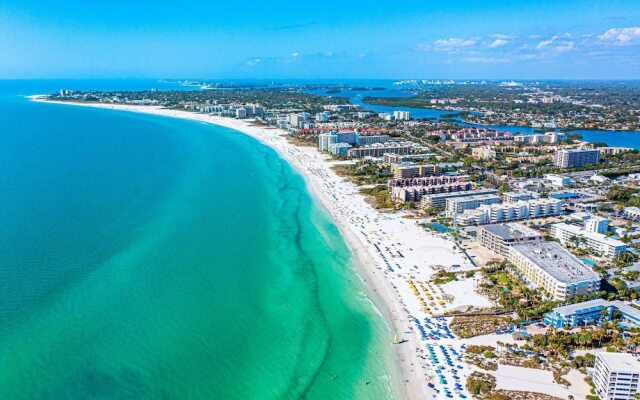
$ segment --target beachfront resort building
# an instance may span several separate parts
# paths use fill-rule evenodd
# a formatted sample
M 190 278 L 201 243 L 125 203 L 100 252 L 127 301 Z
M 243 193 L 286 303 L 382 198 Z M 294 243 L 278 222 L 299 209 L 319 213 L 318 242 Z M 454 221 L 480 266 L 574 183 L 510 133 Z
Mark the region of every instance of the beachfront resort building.
M 615 301 L 609 301 L 602 299 L 596 299 L 587 301 L 563 306 L 555 308 L 544 316 L 544 324 L 560 329 L 561 328 L 571 329 L 582 326 L 587 326 L 600 324 L 604 321 L 611 321 L 614 316 L 614 312 L 620 323 L 630 328 L 640 327 L 640 309 L 633 307 L 630 303 L 617 300 Z
M 562 168 L 571 168 L 596 164 L 600 161 L 600 153 L 598 149 L 591 149 L 581 148 L 579 149 L 560 149 L 556 151 L 555 158 L 555 166 Z
M 458 214 L 468 210 L 475 209 L 483 205 L 495 204 L 501 202 L 500 197 L 495 194 L 482 194 L 478 195 L 450 198 L 445 201 L 445 213 L 446 217 L 451 218 L 455 217 Z
M 515 244 L 528 243 L 543 240 L 543 235 L 539 232 L 521 224 L 513 223 L 505 224 L 492 224 L 479 226 L 476 232 L 476 240 L 483 246 L 502 256 L 507 257 L 509 256 L 511 246 Z
M 428 194 L 421 196 L 421 208 L 425 209 L 432 208 L 437 210 L 441 210 L 445 208 L 447 200 L 452 198 L 465 197 L 476 195 L 485 195 L 496 194 L 499 192 L 494 189 L 488 189 L 474 190 L 466 189 L 466 190 L 454 192 L 440 193 Z
M 535 218 L 539 218 L 560 215 L 562 214 L 562 201 L 550 198 L 544 198 L 525 201 L 520 201 L 513 203 L 507 203 L 483 205 L 473 210 L 467 210 L 462 213 L 455 216 L 455 223 L 462 225 L 474 225 L 507 222 Z
M 599 291 L 601 277 L 556 242 L 537 241 L 529 243 L 511 245 L 508 259 L 526 282 L 532 286 L 540 290 L 549 298 L 560 301 L 565 301 L 573 297 L 586 295 Z
M 626 250 L 628 246 L 623 242 L 600 233 L 586 229 L 580 226 L 563 223 L 551 225 L 550 234 L 564 245 L 569 245 L 580 248 L 586 248 L 591 250 L 604 257 L 614 258 Z M 591 225 L 595 230 L 600 228 L 592 223 Z M 588 224 L 590 220 L 586 220 L 585 224 Z
M 321 133 L 318 137 L 318 146 L 321 151 L 328 151 L 335 155 L 341 155 L 348 154 L 348 150 L 355 145 L 362 146 L 370 146 L 376 144 L 380 144 L 388 142 L 391 138 L 387 135 L 360 135 L 357 130 L 344 132 L 332 131 L 325 133 Z M 348 147 L 344 145 L 350 145 Z
M 455 175 L 453 176 L 431 176 L 411 178 L 396 178 L 388 180 L 388 188 L 391 192 L 393 187 L 398 187 L 427 186 L 432 186 L 448 184 L 459 182 L 468 182 L 468 176 L 464 175 Z
M 442 176 L 440 177 L 427 177 L 407 179 L 391 179 L 388 183 L 388 187 L 394 201 L 403 203 L 420 201 L 423 196 L 437 194 L 447 194 L 459 192 L 469 192 L 473 187 L 473 183 L 466 181 L 466 177 L 456 176 Z
M 412 153 L 418 149 L 415 143 L 409 142 L 394 142 L 393 144 L 389 143 L 384 144 L 382 143 L 377 143 L 370 145 L 349 149 L 348 156 L 354 158 L 360 158 L 369 156 L 372 157 L 381 157 L 386 153 L 390 153 L 406 155 Z
M 358 136 L 356 131 L 341 132 L 335 131 L 330 132 L 321 134 L 318 137 L 318 146 L 321 151 L 328 151 L 331 144 L 344 143 L 348 144 L 353 145 L 357 144 L 357 136 Z
M 357 144 L 360 146 L 364 146 L 371 145 L 377 143 L 385 143 L 389 141 L 391 136 L 387 135 L 368 135 L 366 136 L 357 134 Z
M 347 155 L 349 148 L 350 150 L 353 146 L 351 144 L 345 143 L 339 142 L 341 143 L 333 143 L 329 145 L 328 152 L 332 154 L 333 155 L 338 156 Z
M 395 179 L 413 178 L 420 177 L 425 177 L 431 175 L 437 175 L 440 169 L 435 165 L 419 165 L 412 163 L 400 163 L 402 164 L 392 166 L 391 171 Z
M 603 400 L 632 400 L 636 399 L 635 395 L 640 393 L 640 360 L 635 356 L 629 353 L 596 352 L 596 356 L 592 374 L 592 379 L 595 386 L 598 397 Z

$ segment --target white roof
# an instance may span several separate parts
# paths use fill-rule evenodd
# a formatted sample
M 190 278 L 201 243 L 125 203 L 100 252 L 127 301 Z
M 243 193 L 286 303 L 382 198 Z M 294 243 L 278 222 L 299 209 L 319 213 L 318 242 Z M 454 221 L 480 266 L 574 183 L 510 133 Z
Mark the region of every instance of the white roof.
M 629 353 L 619 353 L 601 352 L 597 352 L 597 356 L 601 358 L 604 363 L 608 366 L 610 371 L 615 372 L 619 372 L 640 373 L 640 361 L 636 357 Z

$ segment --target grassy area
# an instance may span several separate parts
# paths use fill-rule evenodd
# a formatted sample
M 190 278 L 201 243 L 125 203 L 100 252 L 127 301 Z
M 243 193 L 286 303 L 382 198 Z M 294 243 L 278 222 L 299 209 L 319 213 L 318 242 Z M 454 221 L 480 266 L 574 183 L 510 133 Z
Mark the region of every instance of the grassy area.
M 379 185 L 386 184 L 392 176 L 391 172 L 388 169 L 373 163 L 362 162 L 358 162 L 354 164 L 344 164 L 331 166 L 337 174 L 348 178 L 358 186 L 374 184 Z
M 391 198 L 391 196 L 386 186 L 382 185 L 379 185 L 372 188 L 365 188 L 360 190 L 360 193 L 373 199 L 373 206 L 378 209 L 382 209 L 393 208 L 394 204 Z
M 303 147 L 316 147 L 317 145 L 317 141 L 315 140 L 310 139 L 303 136 L 289 135 L 285 136 L 288 142 L 296 146 Z
M 452 281 L 457 280 L 456 276 L 457 275 L 452 272 L 447 272 L 443 270 L 441 270 L 434 274 L 432 278 L 432 282 L 439 285 L 444 284 L 445 284 Z
M 476 315 L 472 316 L 457 316 L 453 318 L 450 324 L 451 329 L 458 337 L 467 338 L 488 334 L 496 332 L 498 329 L 507 327 L 511 321 L 509 317 L 488 315 Z

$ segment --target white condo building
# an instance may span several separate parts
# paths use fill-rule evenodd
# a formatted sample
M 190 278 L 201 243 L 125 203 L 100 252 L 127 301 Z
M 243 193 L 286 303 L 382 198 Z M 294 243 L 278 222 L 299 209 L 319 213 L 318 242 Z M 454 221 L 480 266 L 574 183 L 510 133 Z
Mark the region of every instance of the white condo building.
M 330 131 L 332 132 L 320 134 L 318 138 L 318 146 L 321 151 L 329 151 L 331 144 L 344 143 L 352 145 L 358 143 L 358 134 L 354 131 L 344 132 Z
M 539 241 L 512 245 L 509 254 L 508 259 L 516 268 L 528 284 L 543 291 L 547 297 L 555 300 L 564 301 L 573 297 L 590 294 L 599 291 L 601 277 L 556 242 L 547 242 Z
M 394 111 L 393 115 L 396 120 L 409 120 L 410 118 L 410 113 L 407 111 Z
M 619 240 L 609 237 L 604 234 L 585 229 L 579 226 L 562 223 L 551 225 L 550 234 L 564 245 L 568 244 L 577 247 L 590 249 L 605 257 L 614 258 L 627 249 L 627 244 Z M 588 224 L 590 220 L 586 220 L 585 224 Z
M 555 166 L 562 168 L 569 168 L 578 167 L 586 165 L 598 164 L 600 157 L 600 153 L 598 149 L 588 149 L 583 148 L 579 149 L 565 149 L 557 150 L 555 157 Z
M 631 220 L 640 221 L 640 208 L 638 207 L 625 207 L 624 210 L 624 215 Z
M 455 217 L 456 215 L 465 211 L 475 209 L 482 205 L 484 205 L 500 203 L 500 197 L 495 194 L 485 194 L 481 195 L 474 195 L 466 197 L 451 198 L 446 200 L 445 205 L 445 209 L 446 217 L 451 218 Z
M 629 353 L 619 353 L 597 352 L 592 374 L 593 382 L 596 388 L 597 395 L 603 400 L 634 400 L 636 394 L 640 393 L 640 361 L 633 355 Z
M 562 201 L 557 199 L 549 198 L 524 201 L 519 201 L 512 203 L 507 203 L 483 205 L 474 210 L 467 210 L 455 217 L 457 223 L 464 225 L 491 224 L 521 220 L 533 218 L 538 218 L 558 215 L 562 214 Z
M 608 230 L 608 225 L 609 221 L 608 219 L 596 216 L 593 216 L 585 221 L 585 229 L 588 231 L 601 234 L 605 234 Z

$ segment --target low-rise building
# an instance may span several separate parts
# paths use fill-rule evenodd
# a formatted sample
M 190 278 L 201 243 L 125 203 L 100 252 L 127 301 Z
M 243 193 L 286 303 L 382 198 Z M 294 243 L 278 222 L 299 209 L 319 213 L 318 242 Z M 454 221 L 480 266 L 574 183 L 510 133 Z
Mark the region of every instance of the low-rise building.
M 530 200 L 534 197 L 532 192 L 505 192 L 501 194 L 501 195 L 503 202 L 508 203 L 514 203 L 519 201 L 523 201 Z
M 347 143 L 333 143 L 329 145 L 329 150 L 328 148 L 329 153 L 330 153 L 336 156 L 346 155 L 347 154 L 349 149 L 353 146 Z
M 540 242 L 511 245 L 508 259 L 522 276 L 528 284 L 542 291 L 547 297 L 555 300 L 564 301 L 576 296 L 586 295 L 597 292 L 600 287 L 601 277 L 556 242 Z
M 481 147 L 477 147 L 472 149 L 472 156 L 481 159 L 495 159 L 495 158 L 497 154 L 495 150 L 488 146 L 485 146 Z
M 421 197 L 421 208 L 425 209 L 432 208 L 438 210 L 444 209 L 446 205 L 446 200 L 452 198 L 469 196 L 470 195 L 495 194 L 499 192 L 494 189 L 482 189 L 480 190 L 467 190 L 455 192 L 440 193 L 428 194 Z
M 543 236 L 540 232 L 517 223 L 509 223 L 507 224 L 492 224 L 479 226 L 476 232 L 476 240 L 483 246 L 504 257 L 508 257 L 512 245 L 516 244 L 533 242 L 542 240 Z
M 455 217 L 457 223 L 461 225 L 473 225 L 506 222 L 535 218 L 539 218 L 560 215 L 562 214 L 562 201 L 551 198 L 544 198 L 525 201 L 520 201 L 513 203 L 506 203 L 485 205 L 481 206 L 474 210 L 467 210 Z
M 459 181 L 450 183 L 422 186 L 400 186 L 392 187 L 390 191 L 394 201 L 404 203 L 421 201 L 422 197 L 438 194 L 447 194 L 470 191 L 473 187 L 473 183 L 466 181 Z
M 362 135 L 358 135 L 357 138 L 357 144 L 361 146 L 371 145 L 377 143 L 385 143 L 389 141 L 390 139 L 389 135 L 370 135 L 366 136 Z
M 603 234 L 587 230 L 579 226 L 563 223 L 553 224 L 550 230 L 551 235 L 564 245 L 570 245 L 581 248 L 587 248 L 592 250 L 602 256 L 610 258 L 614 258 L 627 249 L 628 245 L 619 240 L 614 239 Z
M 397 179 L 423 177 L 431 175 L 438 175 L 439 168 L 435 165 L 419 165 L 410 163 L 408 164 L 400 164 L 392 167 L 391 170 L 395 179 Z
M 595 361 L 592 374 L 592 378 L 598 397 L 603 400 L 634 400 L 636 395 L 640 392 L 640 360 L 635 356 L 629 353 L 596 352 Z
M 609 301 L 602 299 L 596 299 L 592 300 L 558 307 L 545 315 L 544 320 L 545 324 L 559 329 L 560 328 L 572 329 L 576 327 L 594 325 L 600 324 L 604 321 L 608 321 L 612 320 L 615 311 L 621 322 L 629 327 L 640 327 L 640 310 L 632 306 L 627 302 L 619 301 Z
M 624 215 L 628 218 L 635 221 L 640 221 L 640 207 L 625 207 L 624 210 Z
M 389 143 L 381 144 L 383 143 L 377 143 L 370 145 L 349 149 L 348 156 L 354 158 L 360 158 L 368 156 L 381 157 L 386 153 L 403 154 L 403 155 L 410 154 L 415 151 L 416 147 L 414 143 L 404 143 L 398 142 L 393 144 Z
M 634 150 L 633 148 L 625 147 L 601 147 L 597 149 L 599 151 L 601 155 L 615 155 L 623 153 L 632 151 Z
M 445 203 L 445 213 L 448 218 L 452 218 L 466 210 L 476 209 L 480 206 L 484 205 L 500 203 L 500 197 L 495 194 L 483 194 L 479 195 L 474 195 L 463 197 L 459 197 L 447 199 Z
M 546 174 L 544 177 L 545 182 L 546 182 L 550 185 L 556 187 L 564 187 L 573 186 L 574 182 L 573 181 L 570 177 L 552 174 Z

